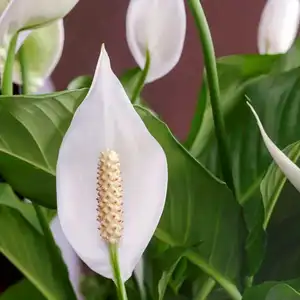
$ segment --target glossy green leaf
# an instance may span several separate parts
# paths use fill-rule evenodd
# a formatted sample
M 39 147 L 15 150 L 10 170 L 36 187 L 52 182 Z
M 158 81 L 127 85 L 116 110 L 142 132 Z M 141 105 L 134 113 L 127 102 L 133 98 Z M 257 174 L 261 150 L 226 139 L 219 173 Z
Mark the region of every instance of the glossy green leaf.
M 150 131 L 162 146 L 166 154 L 168 162 L 169 178 L 168 193 L 163 215 L 156 231 L 157 238 L 174 247 L 194 247 L 187 255 L 191 261 L 223 285 L 223 279 L 230 284 L 229 279 L 237 282 L 241 264 L 241 241 L 243 237 L 243 224 L 241 220 L 241 209 L 224 183 L 215 178 L 184 149 L 176 140 L 165 125 L 147 110 L 138 108 L 139 113 Z
M 47 207 L 56 208 L 55 176 L 56 163 L 59 147 L 64 134 L 68 127 L 74 112 L 86 94 L 87 89 L 70 92 L 64 92 L 41 96 L 26 96 L 0 97 L 0 172 L 3 178 L 20 194 Z
M 285 281 L 294 278 L 300 277 L 300 232 L 298 229 L 300 226 L 300 196 L 298 191 L 288 182 L 287 182 L 278 200 L 268 227 L 268 242 L 265 259 L 259 272 L 256 277 L 257 282 L 261 282 L 265 280 L 270 280 Z
M 92 76 L 87 75 L 84 75 L 77 77 L 72 80 L 68 85 L 67 89 L 70 90 L 75 90 L 85 88 L 90 88 L 93 79 Z
M 177 266 L 181 260 L 183 255 L 184 255 L 185 250 L 181 248 L 173 248 L 164 253 L 164 255 L 160 258 L 163 262 L 163 266 L 161 266 L 163 269 L 162 275 L 159 281 L 157 286 L 158 290 L 158 298 L 159 300 L 163 300 L 165 296 L 166 289 Z
M 261 184 L 260 188 L 263 200 L 265 211 L 265 218 L 264 227 L 266 228 L 278 199 L 280 195 L 286 181 L 286 177 L 274 162 L 273 162 L 269 168 Z M 296 163 L 300 156 L 300 142 L 297 142 L 284 149 L 284 153 L 295 163 Z
M 267 295 L 266 300 L 300 300 L 300 293 L 299 293 L 287 284 L 280 284 L 278 285 L 277 285 L 270 290 Z
M 273 299 L 280 300 L 289 300 L 289 298 L 285 298 L 289 295 L 290 290 L 300 290 L 300 283 L 299 279 L 294 279 L 296 280 L 292 280 L 285 282 L 271 281 L 260 284 L 261 285 L 254 286 L 246 290 L 243 296 L 243 300 L 274 300 L 270 297 L 272 296 L 276 296 L 276 297 L 280 294 L 281 298 L 275 298 Z M 291 300 L 295 300 L 292 297 Z M 287 292 L 287 294 L 283 293 Z M 288 289 L 285 288 L 288 287 Z
M 40 224 L 39 223 L 37 219 L 36 214 L 32 205 L 33 204 L 25 203 L 26 202 L 20 200 L 15 194 L 12 189 L 8 184 L 4 183 L 0 183 L 0 205 L 4 205 L 15 209 L 19 211 L 26 220 L 32 224 L 35 228 L 41 232 Z
M 4 293 L 0 295 L 0 300 L 15 300 L 19 299 L 38 300 L 46 300 L 46 298 L 27 280 L 25 279 L 8 288 Z
M 241 96 L 243 96 L 248 85 L 269 74 L 276 74 L 287 71 L 300 66 L 299 58 L 300 52 L 300 38 L 288 53 L 283 55 L 236 55 L 219 58 L 217 61 L 221 98 L 222 111 L 224 115 L 229 114 L 240 101 Z M 211 112 L 206 80 L 204 75 L 203 83 L 199 95 L 197 106 L 191 126 L 190 133 L 185 145 L 195 156 L 199 156 L 209 141 L 210 135 L 214 133 L 214 126 Z
M 43 235 L 34 228 L 21 214 L 17 209 L 9 207 L 5 205 L 0 205 L 0 226 L 1 230 L 0 235 L 0 250 L 35 286 L 48 300 L 67 299 L 74 299 L 72 293 L 64 283 L 64 279 L 67 274 L 61 274 L 61 268 L 56 268 L 51 262 L 51 258 L 48 253 L 47 245 Z
M 233 174 L 238 198 L 244 209 L 245 217 L 250 235 L 251 243 L 247 243 L 248 257 L 248 272 L 252 275 L 256 272 L 262 259 L 263 251 L 263 224 L 265 220 L 263 203 L 260 193 L 260 184 L 272 160 L 263 142 L 255 120 L 249 109 L 245 103 L 246 99 L 242 96 L 230 111 L 227 111 L 225 118 L 228 142 L 233 159 Z M 266 76 L 249 85 L 245 90 L 262 121 L 266 131 L 273 141 L 282 149 L 300 139 L 299 123 L 300 105 L 299 97 L 300 79 L 299 68 L 280 74 Z M 207 133 L 203 140 L 203 152 L 198 156 L 198 160 L 202 162 L 211 170 L 216 174 L 220 174 L 219 169 L 218 157 L 216 140 L 213 133 Z M 202 124 L 202 128 L 206 127 Z
M 81 287 L 81 291 L 83 295 L 85 300 L 104 300 L 108 299 L 108 297 L 114 295 L 112 296 L 116 297 L 115 292 L 115 288 L 112 281 L 106 279 L 94 274 L 95 275 L 89 275 L 85 276 L 82 278 Z

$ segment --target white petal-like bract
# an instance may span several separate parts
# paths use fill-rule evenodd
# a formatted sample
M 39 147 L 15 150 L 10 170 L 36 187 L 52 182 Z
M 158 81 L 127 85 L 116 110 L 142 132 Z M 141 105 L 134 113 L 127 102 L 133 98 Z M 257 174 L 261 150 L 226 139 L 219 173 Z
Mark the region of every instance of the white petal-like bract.
M 119 155 L 123 189 L 124 230 L 118 248 L 122 280 L 127 280 L 131 275 L 135 267 L 139 261 L 157 226 L 162 213 L 166 197 L 167 181 L 167 166 L 165 154 L 158 142 L 154 139 L 133 107 L 120 82 L 111 69 L 109 58 L 103 46 L 102 48 L 93 82 L 88 94 L 75 113 L 73 119 L 60 148 L 57 166 L 57 200 L 58 214 L 63 231 L 73 248 L 84 262 L 94 271 L 108 278 L 114 278 L 111 266 L 107 243 L 100 237 L 97 208 L 97 173 L 100 154 L 108 149 L 113 150 Z
M 146 61 L 146 54 L 148 49 L 150 56 L 150 68 L 145 82 L 150 82 L 162 77 L 172 70 L 179 60 L 181 56 L 184 44 L 186 31 L 186 14 L 183 0 L 130 0 L 126 18 L 126 29 L 127 41 L 131 52 L 138 65 L 143 69 Z
M 53 22 L 48 25 L 31 31 L 24 41 L 16 55 L 16 59 L 13 79 L 15 83 L 22 84 L 19 55 L 21 49 L 23 52 L 23 56 L 26 61 L 27 72 L 29 81 L 28 84 L 31 92 L 36 92 L 38 88 L 42 87 L 45 81 L 51 74 L 60 60 L 63 51 L 64 41 L 64 28 L 63 21 L 61 18 L 60 20 Z
M 52 21 L 63 18 L 73 7 L 77 4 L 78 0 L 12 0 L 10 1 L 5 1 L 0 4 L 0 8 L 4 9 L 5 3 L 9 3 L 8 4 L 2 13 L 0 19 L 0 46 L 7 45 L 11 37 L 19 31 L 25 29 L 34 28 L 32 27 L 42 26 Z
M 78 300 L 82 300 L 83 298 L 80 292 L 80 287 L 81 267 L 81 263 L 79 258 L 74 251 L 64 235 L 62 231 L 60 223 L 58 217 L 55 217 L 51 222 L 50 227 L 55 241 L 57 245 L 61 251 L 62 257 L 67 267 L 69 274 L 69 278 L 75 292 Z
M 263 139 L 266 146 L 270 154 L 278 166 L 285 175 L 290 182 L 294 185 L 296 189 L 300 192 L 300 170 L 297 165 L 292 162 L 273 142 L 267 135 L 259 118 L 253 107 L 248 103 L 247 103 L 256 119 L 258 125 Z
M 292 45 L 296 37 L 298 30 L 300 18 L 300 4 L 299 0 L 268 0 L 266 4 L 262 13 L 260 22 L 258 30 L 258 49 L 260 54 L 277 54 L 284 53 L 288 51 Z

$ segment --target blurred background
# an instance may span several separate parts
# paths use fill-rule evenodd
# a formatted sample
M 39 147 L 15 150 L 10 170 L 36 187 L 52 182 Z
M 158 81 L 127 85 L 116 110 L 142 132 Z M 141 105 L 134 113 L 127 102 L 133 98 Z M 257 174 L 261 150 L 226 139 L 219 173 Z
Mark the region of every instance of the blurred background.
M 126 69 L 136 66 L 128 48 L 125 35 L 125 20 L 126 12 L 129 0 L 80 0 L 74 10 L 65 18 L 66 40 L 63 56 L 53 75 L 54 84 L 58 90 L 65 89 L 70 80 L 78 75 L 93 74 L 99 53 L 101 43 L 105 43 L 112 62 L 113 69 L 118 76 Z M 197 94 L 201 81 L 203 66 L 200 43 L 189 9 L 186 7 L 188 18 L 187 23 L 187 35 L 183 54 L 179 63 L 171 72 L 161 79 L 146 86 L 143 96 L 150 105 L 166 122 L 177 137 L 182 139 L 186 136 L 196 103 Z M 265 0 L 202 0 L 203 4 L 213 36 L 217 57 L 234 54 L 253 53 L 257 52 L 256 41 L 257 27 Z

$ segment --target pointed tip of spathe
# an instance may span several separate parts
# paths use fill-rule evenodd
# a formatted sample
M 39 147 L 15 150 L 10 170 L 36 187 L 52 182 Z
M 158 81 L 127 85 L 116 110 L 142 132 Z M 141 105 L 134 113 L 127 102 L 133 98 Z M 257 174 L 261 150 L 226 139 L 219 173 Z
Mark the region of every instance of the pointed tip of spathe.
M 252 112 L 260 128 L 262 125 L 260 121 L 259 117 L 256 112 L 252 105 L 251 105 L 249 101 L 246 101 L 246 103 Z
M 100 76 L 101 77 L 106 73 L 111 71 L 110 59 L 106 50 L 104 42 L 103 44 L 102 42 L 101 47 L 100 53 L 99 55 L 96 67 L 94 74 L 92 85 L 91 85 L 89 94 L 92 93 L 93 90 L 97 90 L 98 86 L 100 86 L 101 82 Z
M 98 71 L 101 69 L 106 68 L 111 69 L 110 60 L 109 56 L 106 50 L 105 44 L 103 43 L 102 43 L 99 57 L 96 69 L 95 76 L 96 76 Z

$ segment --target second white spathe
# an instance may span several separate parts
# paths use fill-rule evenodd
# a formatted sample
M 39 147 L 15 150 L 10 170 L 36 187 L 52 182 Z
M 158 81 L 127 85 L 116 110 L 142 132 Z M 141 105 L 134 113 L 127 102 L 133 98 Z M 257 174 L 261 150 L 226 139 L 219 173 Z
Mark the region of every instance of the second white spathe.
M 22 84 L 22 80 L 20 64 L 20 50 L 23 50 L 23 54 L 25 58 L 27 71 L 29 82 L 29 86 L 30 92 L 34 93 L 35 92 L 44 85 L 45 80 L 50 76 L 57 65 L 62 55 L 64 44 L 64 26 L 63 21 L 61 18 L 60 20 L 53 22 L 46 26 L 30 31 L 20 46 L 16 56 L 13 75 L 13 81 L 18 84 Z M 1 69 L 3 68 L 4 60 L 3 58 L 0 62 Z
M 54 239 L 61 252 L 62 257 L 66 265 L 69 275 L 69 279 L 76 294 L 77 300 L 82 300 L 84 299 L 80 291 L 81 271 L 81 262 L 79 258 L 74 251 L 64 235 L 62 231 L 60 223 L 57 216 L 52 219 L 50 224 L 50 228 Z
M 0 46 L 6 48 L 7 48 L 12 37 L 21 30 L 33 28 L 37 26 L 42 26 L 48 23 L 62 18 L 76 5 L 79 0 L 31 0 L 13 0 L 9 1 L 5 0 L 0 0 L 0 9 L 6 7 L 0 17 Z
M 297 165 L 292 162 L 274 143 L 268 136 L 264 129 L 259 117 L 249 102 L 247 102 L 247 103 L 256 119 L 259 128 L 264 142 L 270 154 L 275 162 L 281 170 L 285 175 L 289 181 L 293 184 L 296 189 L 300 192 L 300 170 Z
M 129 48 L 135 60 L 142 70 L 145 66 L 147 50 L 150 55 L 150 68 L 146 80 L 147 83 L 151 82 L 162 77 L 172 70 L 178 62 L 182 54 L 186 32 L 186 14 L 183 0 L 130 0 L 126 18 L 126 35 Z
M 261 17 L 258 30 L 258 49 L 260 54 L 277 54 L 284 53 L 288 51 L 292 45 L 296 37 L 298 31 L 300 18 L 300 0 L 268 0 L 265 5 Z

